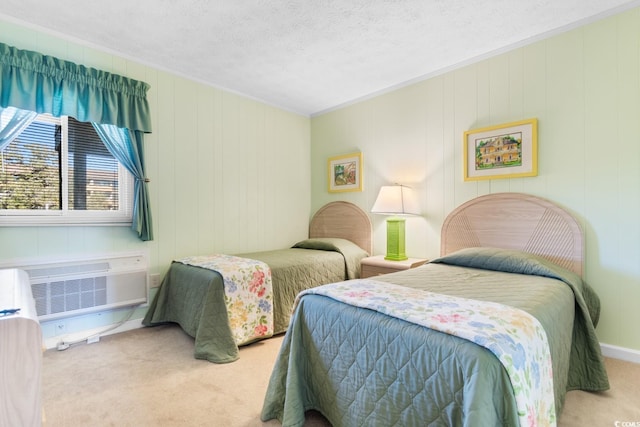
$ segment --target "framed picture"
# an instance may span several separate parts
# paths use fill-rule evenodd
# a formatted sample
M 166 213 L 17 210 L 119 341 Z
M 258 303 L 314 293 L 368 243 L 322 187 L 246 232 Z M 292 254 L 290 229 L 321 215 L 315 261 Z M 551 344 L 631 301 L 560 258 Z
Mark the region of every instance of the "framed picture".
M 464 181 L 537 176 L 537 119 L 529 119 L 521 121 L 466 131 L 464 135 Z
M 328 192 L 334 192 L 362 191 L 362 181 L 363 159 L 362 152 L 334 157 L 330 157 L 328 161 Z

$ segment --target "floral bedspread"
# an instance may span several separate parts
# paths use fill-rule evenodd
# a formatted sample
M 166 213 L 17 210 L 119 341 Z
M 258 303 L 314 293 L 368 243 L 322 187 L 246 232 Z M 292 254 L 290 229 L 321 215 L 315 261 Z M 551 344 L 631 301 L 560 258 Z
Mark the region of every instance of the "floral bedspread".
M 299 294 L 297 301 L 305 294 L 319 294 L 355 306 L 373 310 L 438 331 L 464 338 L 488 349 L 497 357 L 506 369 L 513 387 L 521 426 L 556 426 L 556 419 L 551 358 L 546 334 L 538 320 L 525 311 L 497 303 L 480 301 L 444 295 L 368 279 L 362 279 L 336 283 L 309 289 Z
M 241 345 L 260 339 L 272 336 L 274 330 L 272 285 L 271 270 L 266 263 L 251 259 L 222 254 L 217 254 L 206 256 L 194 256 L 177 260 L 182 263 L 216 271 L 222 276 L 225 290 L 225 299 L 230 327 L 236 344 Z

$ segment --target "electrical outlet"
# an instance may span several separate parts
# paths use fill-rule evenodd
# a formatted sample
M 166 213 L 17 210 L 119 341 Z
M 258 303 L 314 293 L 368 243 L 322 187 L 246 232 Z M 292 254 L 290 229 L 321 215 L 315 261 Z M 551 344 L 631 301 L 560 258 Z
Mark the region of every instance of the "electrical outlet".
M 160 278 L 160 274 L 152 274 L 149 276 L 150 280 L 150 288 L 156 288 L 160 286 L 161 282 Z

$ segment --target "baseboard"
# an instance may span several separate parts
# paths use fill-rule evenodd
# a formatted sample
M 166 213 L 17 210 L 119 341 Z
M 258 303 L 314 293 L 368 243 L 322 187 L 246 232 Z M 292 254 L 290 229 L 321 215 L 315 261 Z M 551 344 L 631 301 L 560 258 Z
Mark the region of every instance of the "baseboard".
M 602 343 L 600 344 L 602 353 L 605 357 L 609 357 L 626 361 L 640 364 L 640 351 L 622 347 Z
M 142 322 L 142 318 L 130 320 L 115 328 L 111 325 L 91 329 L 65 335 L 64 342 L 73 343 L 85 341 L 90 337 L 95 337 L 93 336 L 101 337 L 136 329 L 143 327 Z M 44 340 L 44 345 L 46 349 L 51 349 L 56 348 L 60 342 L 60 337 L 56 336 Z

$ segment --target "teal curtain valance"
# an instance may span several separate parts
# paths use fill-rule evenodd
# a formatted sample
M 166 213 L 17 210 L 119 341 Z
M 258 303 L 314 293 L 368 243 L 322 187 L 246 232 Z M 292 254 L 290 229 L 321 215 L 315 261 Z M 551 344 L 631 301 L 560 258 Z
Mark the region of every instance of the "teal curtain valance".
M 0 43 L 0 107 L 12 106 L 21 109 L 51 114 L 55 116 L 69 115 L 80 121 L 114 125 L 118 127 L 147 133 L 151 132 L 151 123 L 148 102 L 145 95 L 150 87 L 147 83 L 131 79 L 115 74 L 87 67 L 35 52 L 20 49 Z

